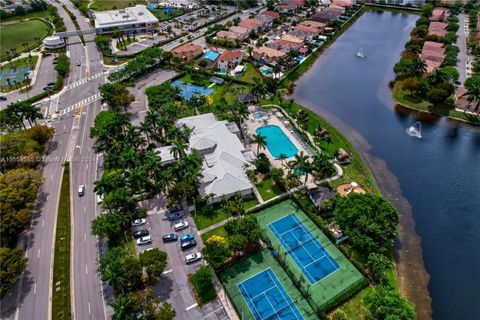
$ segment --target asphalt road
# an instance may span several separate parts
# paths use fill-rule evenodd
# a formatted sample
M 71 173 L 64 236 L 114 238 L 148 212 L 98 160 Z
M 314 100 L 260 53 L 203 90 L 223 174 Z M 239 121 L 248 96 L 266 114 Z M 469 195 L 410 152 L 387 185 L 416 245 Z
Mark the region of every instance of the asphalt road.
M 463 13 L 458 14 L 459 24 L 459 29 L 457 32 L 458 39 L 456 44 L 460 50 L 458 55 L 457 62 L 457 69 L 459 72 L 459 77 L 458 81 L 463 84 L 467 77 L 466 69 L 468 56 L 467 51 L 467 36 L 465 28 L 465 19 L 466 15 Z

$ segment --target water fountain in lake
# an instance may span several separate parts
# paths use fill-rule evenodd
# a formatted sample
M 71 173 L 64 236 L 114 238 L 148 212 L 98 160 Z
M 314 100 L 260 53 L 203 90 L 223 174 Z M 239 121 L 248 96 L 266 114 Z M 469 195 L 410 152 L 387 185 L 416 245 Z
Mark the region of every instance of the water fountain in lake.
M 413 124 L 413 125 L 406 129 L 406 133 L 411 136 L 414 137 L 418 138 L 422 138 L 421 127 L 421 123 L 418 121 Z
M 356 57 L 361 58 L 365 58 L 365 53 L 364 55 L 363 50 L 361 47 L 360 50 L 357 52 Z

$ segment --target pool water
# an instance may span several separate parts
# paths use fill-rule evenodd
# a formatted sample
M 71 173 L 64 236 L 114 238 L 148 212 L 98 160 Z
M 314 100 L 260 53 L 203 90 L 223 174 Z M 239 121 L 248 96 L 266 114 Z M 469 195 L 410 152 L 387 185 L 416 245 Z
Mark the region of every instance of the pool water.
M 286 135 L 281 128 L 275 125 L 268 125 L 256 129 L 256 134 L 264 137 L 266 142 L 266 146 L 271 155 L 275 158 L 279 158 L 281 154 L 285 154 L 287 158 L 293 157 L 294 155 L 298 153 L 298 149 L 295 146 Z
M 220 54 L 216 51 L 211 50 L 213 51 L 208 51 L 203 55 L 203 59 L 207 59 L 213 61 L 215 61 L 218 57 Z
M 265 115 L 261 112 L 256 112 L 254 113 L 253 114 L 253 118 L 257 120 L 263 119 Z
M 226 75 L 226 71 L 224 70 L 218 70 L 220 71 L 216 71 L 215 74 L 224 75 Z

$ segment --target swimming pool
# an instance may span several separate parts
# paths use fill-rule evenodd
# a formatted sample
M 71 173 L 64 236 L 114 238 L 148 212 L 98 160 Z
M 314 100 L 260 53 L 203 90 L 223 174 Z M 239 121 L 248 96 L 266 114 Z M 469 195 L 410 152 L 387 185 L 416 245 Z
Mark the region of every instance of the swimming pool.
M 220 54 L 216 51 L 210 50 L 212 51 L 207 51 L 203 56 L 202 58 L 205 59 L 207 59 L 211 61 L 215 61 L 218 57 Z
M 281 154 L 285 154 L 288 159 L 298 153 L 298 150 L 295 146 L 286 135 L 281 128 L 275 125 L 267 125 L 256 129 L 256 134 L 264 137 L 266 141 L 266 145 L 268 150 L 273 157 L 278 158 Z
M 265 114 L 261 112 L 256 112 L 254 113 L 253 114 L 253 118 L 257 120 L 260 120 L 264 118 L 265 116 Z
M 185 99 L 190 99 L 195 95 L 203 95 L 208 96 L 213 93 L 213 90 L 204 87 L 191 84 L 184 83 L 183 81 L 177 80 L 171 83 L 172 86 L 180 89 L 180 95 Z

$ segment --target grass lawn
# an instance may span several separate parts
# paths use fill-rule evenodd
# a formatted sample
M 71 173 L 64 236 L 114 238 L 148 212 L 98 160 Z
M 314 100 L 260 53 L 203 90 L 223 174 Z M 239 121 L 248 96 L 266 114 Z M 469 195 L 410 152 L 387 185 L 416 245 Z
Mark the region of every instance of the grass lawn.
M 200 230 L 226 219 L 228 217 L 225 212 L 222 208 L 218 208 L 214 210 L 208 215 L 200 214 L 194 214 L 193 217 L 194 220 L 198 229 Z
M 335 310 L 339 309 L 345 312 L 347 319 L 354 320 L 361 320 L 365 319 L 369 313 L 367 307 L 364 303 L 363 300 L 368 293 L 375 289 L 371 287 L 367 287 L 361 291 L 354 296 L 349 300 L 336 309 Z
M 59 203 L 56 229 L 54 262 L 53 273 L 53 280 L 52 315 L 53 320 L 62 319 L 71 319 L 70 280 L 70 239 L 71 235 L 70 218 L 70 192 L 69 165 L 67 164 L 64 169 L 62 180 Z
M 211 237 L 215 235 L 220 236 L 226 238 L 227 234 L 225 230 L 223 225 L 221 226 L 216 228 L 205 233 L 201 235 L 202 240 L 205 242 Z
M 127 0 L 129 1 L 121 0 L 95 0 L 93 4 L 89 8 L 95 11 L 101 11 L 118 9 L 122 9 L 128 7 L 134 6 L 137 4 L 144 4 L 147 2 L 143 0 Z
M 49 26 L 41 20 L 34 19 L 36 20 L 18 21 L 20 20 L 4 22 L 0 25 L 0 43 L 2 44 L 0 47 L 0 56 L 4 57 L 9 50 L 15 49 L 19 52 L 24 50 L 23 43 L 28 43 L 32 48 L 35 43 L 35 39 L 38 38 L 42 39 L 49 34 Z
M 125 37 L 123 42 L 121 46 L 121 43 L 119 42 L 116 43 L 116 48 L 119 50 L 124 50 L 123 45 L 124 43 L 125 45 L 126 46 L 127 46 L 135 42 L 138 42 L 132 38 L 134 37 L 126 38 L 128 37 Z
M 442 116 L 446 116 L 476 123 L 480 123 L 480 117 L 463 113 L 455 110 L 454 108 L 447 104 L 443 104 L 439 106 L 435 106 L 419 97 L 414 96 L 410 93 L 402 88 L 402 81 L 397 81 L 393 90 L 393 99 L 399 104 L 405 107 L 419 110 L 433 113 Z
M 283 193 L 283 192 L 273 181 L 270 177 L 266 176 L 263 180 L 256 184 L 256 187 L 264 201 L 268 200 L 274 197 Z
M 254 83 L 255 81 L 256 80 L 261 78 L 261 75 L 259 74 L 251 63 L 247 63 L 246 66 L 246 70 L 244 74 L 239 78 L 240 80 L 249 82 Z

